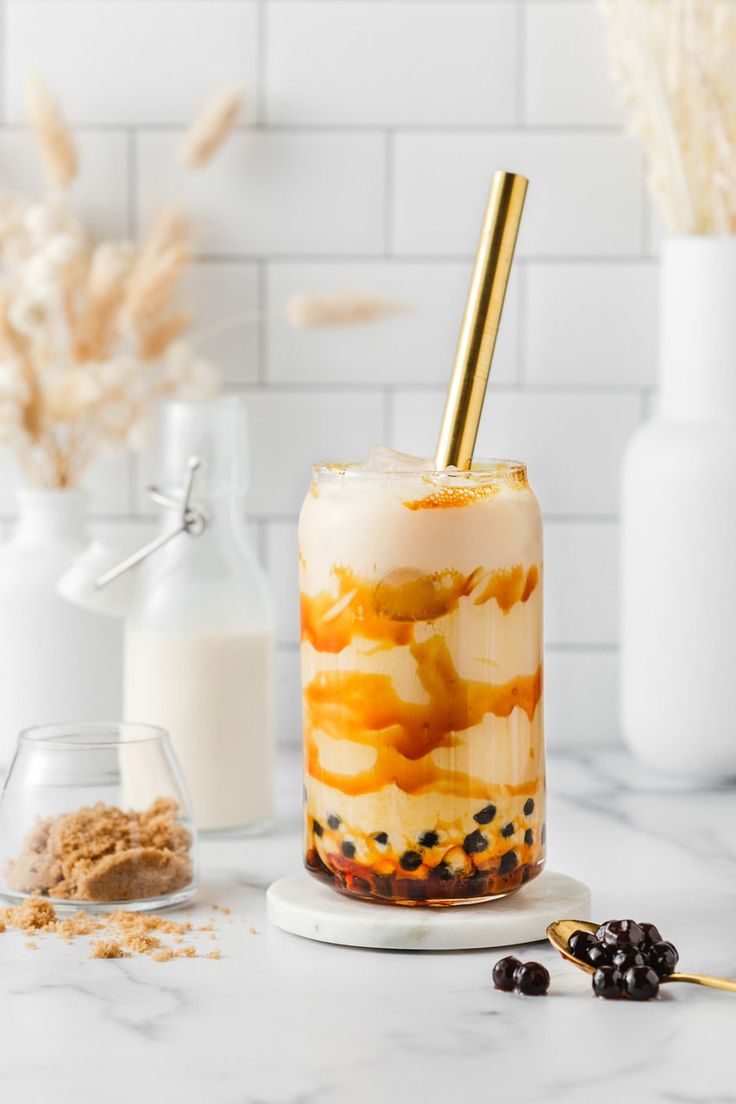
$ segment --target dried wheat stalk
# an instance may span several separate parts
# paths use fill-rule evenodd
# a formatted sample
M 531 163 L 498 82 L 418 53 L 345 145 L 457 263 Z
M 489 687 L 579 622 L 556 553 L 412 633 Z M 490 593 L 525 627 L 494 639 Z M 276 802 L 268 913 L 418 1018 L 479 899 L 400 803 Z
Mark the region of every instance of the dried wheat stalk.
M 298 328 L 309 329 L 330 326 L 340 326 L 371 322 L 383 317 L 408 311 L 407 305 L 399 301 L 365 293 L 345 292 L 341 293 L 304 293 L 292 296 L 285 306 L 284 313 L 289 323 Z
M 675 234 L 730 234 L 736 232 L 736 3 L 732 0 L 600 0 L 609 28 L 609 43 L 613 74 L 631 116 L 631 129 L 641 140 L 647 155 L 650 188 L 661 207 L 668 230 Z
M 177 206 L 167 205 L 156 215 L 139 245 L 117 241 L 92 242 L 71 208 L 67 191 L 78 170 L 74 141 L 53 98 L 38 79 L 29 83 L 28 114 L 51 189 L 43 203 L 0 195 L 0 443 L 12 446 L 28 479 L 37 486 L 73 487 L 97 452 L 144 444 L 154 402 L 163 396 L 203 398 L 215 391 L 219 377 L 213 366 L 181 338 L 190 327 L 190 316 L 177 305 L 178 286 L 193 254 L 190 219 Z M 401 304 L 371 295 L 306 295 L 293 297 L 283 313 L 294 326 L 309 327 L 370 321 L 403 309 Z M 241 92 L 230 87 L 210 99 L 193 123 L 183 144 L 182 159 L 189 167 L 200 167 L 213 155 L 235 123 Z M 232 318 L 209 333 L 231 326 Z
M 30 125 L 36 140 L 44 168 L 50 183 L 54 186 L 62 189 L 67 188 L 76 176 L 78 163 L 75 143 L 61 113 L 59 106 L 41 81 L 34 75 L 27 77 L 26 88 L 27 108 Z
M 179 159 L 181 164 L 190 169 L 198 169 L 205 165 L 223 143 L 234 125 L 241 107 L 243 95 L 240 85 L 233 85 L 218 90 L 207 100 L 185 134 L 179 149 Z

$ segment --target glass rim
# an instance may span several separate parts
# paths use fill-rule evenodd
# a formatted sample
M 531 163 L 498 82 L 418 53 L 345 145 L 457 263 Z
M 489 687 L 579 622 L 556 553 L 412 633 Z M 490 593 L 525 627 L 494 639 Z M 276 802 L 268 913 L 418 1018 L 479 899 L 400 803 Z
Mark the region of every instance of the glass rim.
M 168 742 L 168 732 L 162 727 L 142 722 L 98 721 L 71 721 L 69 722 L 55 722 L 31 726 L 21 730 L 18 736 L 18 743 L 57 749 L 99 749 L 125 745 L 161 741 Z
M 527 467 L 524 462 L 512 459 L 494 458 L 475 459 L 470 470 L 452 468 L 438 469 L 432 466 L 408 470 L 385 471 L 377 469 L 367 469 L 364 461 L 350 461 L 340 462 L 321 460 L 313 463 L 312 472 L 314 480 L 342 477 L 358 480 L 365 477 L 377 478 L 401 481 L 410 478 L 470 479 L 474 481 L 484 481 L 499 478 L 506 480 L 510 477 L 527 478 Z

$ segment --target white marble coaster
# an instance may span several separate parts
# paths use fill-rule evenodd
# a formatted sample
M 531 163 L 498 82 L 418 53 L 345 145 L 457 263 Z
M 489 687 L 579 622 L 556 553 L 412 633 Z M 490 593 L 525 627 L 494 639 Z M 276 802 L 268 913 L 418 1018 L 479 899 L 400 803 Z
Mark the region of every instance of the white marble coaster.
M 271 885 L 267 892 L 268 917 L 272 924 L 287 932 L 322 942 L 381 949 L 438 950 L 493 948 L 545 939 L 546 926 L 555 919 L 590 919 L 590 891 L 585 884 L 561 873 L 546 871 L 516 894 L 483 904 L 457 906 L 444 909 L 421 907 L 398 907 L 350 899 L 303 872 L 284 877 Z

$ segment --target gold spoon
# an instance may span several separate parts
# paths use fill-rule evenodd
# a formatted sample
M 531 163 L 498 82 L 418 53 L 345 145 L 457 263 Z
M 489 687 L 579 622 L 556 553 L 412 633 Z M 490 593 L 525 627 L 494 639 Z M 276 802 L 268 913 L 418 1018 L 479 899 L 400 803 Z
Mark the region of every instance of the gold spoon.
M 548 939 L 564 958 L 571 962 L 580 969 L 592 974 L 596 968 L 579 960 L 571 953 L 568 946 L 570 938 L 577 929 L 595 933 L 600 925 L 578 920 L 563 919 L 551 923 L 547 928 Z M 736 993 L 736 980 L 691 973 L 675 972 L 660 978 L 660 983 L 671 982 L 683 982 L 695 984 Z

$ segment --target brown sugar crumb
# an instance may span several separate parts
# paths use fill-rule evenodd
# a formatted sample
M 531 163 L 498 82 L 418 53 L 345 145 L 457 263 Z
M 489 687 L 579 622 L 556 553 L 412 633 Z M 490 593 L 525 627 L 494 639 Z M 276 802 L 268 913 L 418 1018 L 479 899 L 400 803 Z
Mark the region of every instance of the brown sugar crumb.
M 54 907 L 49 902 L 36 898 L 28 898 L 19 906 L 4 908 L 0 910 L 0 919 L 5 925 L 22 930 L 31 931 L 53 931 L 56 927 L 56 913 Z
M 78 911 L 70 917 L 56 921 L 56 932 L 63 938 L 70 939 L 75 936 L 91 935 L 99 931 L 105 926 L 105 922 L 97 917 Z
M 257 935 L 258 933 L 256 928 L 254 927 L 250 927 L 249 932 L 249 933 L 253 935 Z
M 21 906 L 0 909 L 2 931 L 8 926 L 28 932 L 53 932 L 64 942 L 70 945 L 76 937 L 100 934 L 106 936 L 90 943 L 89 957 L 95 959 L 109 959 L 145 955 L 157 962 L 164 962 L 176 958 L 197 958 L 195 945 L 184 943 L 184 936 L 195 929 L 190 921 L 176 921 L 160 915 L 117 910 L 105 917 L 90 915 L 82 911 L 58 920 L 52 902 L 30 897 Z M 201 927 L 211 941 L 216 938 L 213 925 L 210 921 Z M 176 947 L 167 946 L 160 937 L 161 933 L 171 936 L 176 944 L 183 944 Z M 36 943 L 29 941 L 25 945 L 30 949 L 39 949 Z M 207 957 L 219 958 L 221 952 L 213 950 Z
M 0 923 L 0 933 L 7 931 L 6 926 L 1 920 Z
M 163 946 L 150 957 L 156 962 L 162 962 L 169 961 L 174 958 L 174 953 L 170 948 Z
M 179 809 L 177 802 L 167 798 L 157 798 L 146 811 L 127 811 L 101 803 L 37 822 L 27 837 L 21 853 L 7 864 L 5 875 L 9 887 L 20 892 L 71 900 L 108 901 L 144 899 L 168 895 L 190 884 L 193 873 L 190 855 L 191 835 L 178 821 Z
M 100 940 L 91 944 L 89 957 L 92 959 L 113 959 L 131 956 L 117 940 Z
M 227 906 L 223 904 L 220 908 L 220 909 L 224 915 L 228 915 L 231 913 L 231 909 Z
M 108 922 L 124 933 L 144 933 L 154 931 L 164 934 L 183 935 L 192 930 L 191 922 L 177 922 L 167 918 L 153 914 L 138 913 L 124 910 L 116 910 L 109 915 Z
M 38 948 L 38 944 L 32 941 L 27 941 L 25 945 L 28 949 L 35 950 L 39 949 Z
M 154 936 L 142 934 L 134 934 L 124 938 L 123 942 L 126 948 L 134 952 L 141 954 L 148 954 L 153 950 L 161 948 L 163 945 L 161 940 Z
M 206 953 L 204 957 L 208 959 L 218 960 L 221 959 L 221 951 L 218 949 L 214 949 L 211 951 Z
M 204 932 L 210 932 L 214 930 L 213 922 L 211 919 L 202 925 L 197 928 L 197 931 Z

